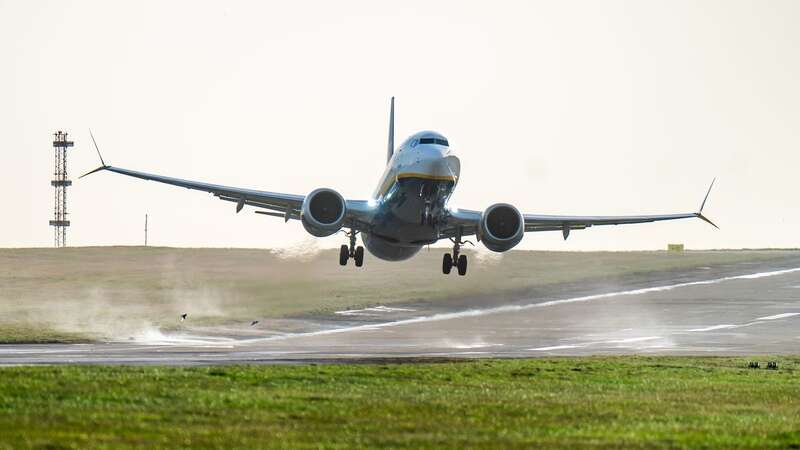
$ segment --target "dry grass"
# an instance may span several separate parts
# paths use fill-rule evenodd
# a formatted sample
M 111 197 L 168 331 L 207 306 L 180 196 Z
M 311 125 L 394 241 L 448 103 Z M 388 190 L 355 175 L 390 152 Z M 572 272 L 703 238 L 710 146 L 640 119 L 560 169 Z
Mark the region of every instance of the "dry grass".
M 329 250 L 297 257 L 282 257 L 268 250 L 246 249 L 194 249 L 127 247 L 92 247 L 59 249 L 0 249 L 0 342 L 68 340 L 117 336 L 145 326 L 168 327 L 183 311 L 191 311 L 194 324 L 216 324 L 253 318 L 276 317 L 348 307 L 422 300 L 435 302 L 464 296 L 511 295 L 536 287 L 587 280 L 608 280 L 636 273 L 671 270 L 788 257 L 798 253 L 777 251 L 715 251 L 674 254 L 663 252 L 509 252 L 499 260 L 473 255 L 468 277 L 444 276 L 439 271 L 442 249 L 421 252 L 415 259 L 401 263 L 387 263 L 368 256 L 363 268 L 337 266 L 337 252 Z

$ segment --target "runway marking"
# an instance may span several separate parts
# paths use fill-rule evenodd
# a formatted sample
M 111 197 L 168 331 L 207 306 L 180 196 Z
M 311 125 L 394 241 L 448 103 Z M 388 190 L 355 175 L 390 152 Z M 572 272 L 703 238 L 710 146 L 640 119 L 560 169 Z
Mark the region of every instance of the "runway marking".
M 688 282 L 637 289 L 576 297 L 522 305 L 507 305 L 483 309 L 476 309 L 409 318 L 395 321 L 336 328 L 309 332 L 289 333 L 261 338 L 246 339 L 238 340 L 235 344 L 251 344 L 272 341 L 284 340 L 294 338 L 309 337 L 368 330 L 375 330 L 390 327 L 471 317 L 510 312 L 516 312 L 531 309 L 567 304 L 585 302 L 623 296 L 630 296 L 667 291 L 679 288 L 715 284 L 736 280 L 746 280 L 783 275 L 800 271 L 800 267 L 782 270 L 724 277 L 715 279 Z
M 337 311 L 333 313 L 335 314 L 349 316 L 379 316 L 379 314 L 374 314 L 367 311 L 382 313 L 385 312 L 412 312 L 416 309 L 402 308 L 391 307 L 383 306 L 378 306 L 376 307 L 370 307 L 361 309 L 347 310 Z
M 372 308 L 367 308 L 370 309 L 393 312 L 393 311 L 410 312 L 416 311 L 415 309 L 407 308 L 402 308 L 383 306 L 379 306 Z
M 362 312 L 364 310 L 352 310 L 348 311 L 338 311 L 334 312 L 334 314 L 346 316 L 358 316 L 375 317 L 379 317 L 379 314 L 370 313 Z
M 782 314 L 777 314 L 777 315 L 761 317 L 754 320 L 775 320 L 800 315 L 800 313 L 784 313 Z
M 527 349 L 527 351 L 543 351 L 564 350 L 569 349 L 584 348 L 592 346 L 599 346 L 611 344 L 628 344 L 656 340 L 665 339 L 661 336 L 645 336 L 643 337 L 638 337 L 601 341 L 594 341 L 575 344 L 560 345 Z
M 603 342 L 599 342 L 596 344 L 601 344 L 610 343 L 614 344 L 619 343 L 631 343 L 647 341 L 661 339 L 663 338 L 660 336 L 648 336 L 646 337 L 639 337 L 607 341 Z
M 559 345 L 557 346 L 543 347 L 537 348 L 533 348 L 527 350 L 531 351 L 546 351 L 557 350 L 568 349 L 579 348 L 582 346 L 576 345 Z
M 598 345 L 607 344 L 623 344 L 647 341 L 652 340 L 664 339 L 663 337 L 657 336 L 650 336 L 646 337 L 640 337 L 615 340 L 593 342 L 571 345 L 563 345 L 548 347 L 532 348 L 527 351 L 540 351 L 559 350 L 575 348 L 581 348 Z M 754 325 L 762 324 L 766 321 L 798 316 L 800 313 L 784 313 L 771 316 L 767 316 L 754 319 L 753 321 L 741 324 L 724 324 L 716 325 L 700 328 L 685 330 L 688 332 L 705 332 L 723 329 L 729 329 L 747 327 Z M 674 332 L 669 335 L 681 334 L 681 332 Z
M 459 349 L 467 349 L 482 348 L 503 346 L 506 344 L 498 343 L 494 343 L 476 342 L 471 344 L 454 342 L 447 340 L 440 345 L 444 347 Z
M 699 328 L 687 330 L 687 331 L 692 332 L 700 332 L 711 331 L 721 329 L 736 328 L 740 326 L 741 325 L 727 324 L 721 324 L 723 325 L 718 325 L 710 326 L 703 328 Z

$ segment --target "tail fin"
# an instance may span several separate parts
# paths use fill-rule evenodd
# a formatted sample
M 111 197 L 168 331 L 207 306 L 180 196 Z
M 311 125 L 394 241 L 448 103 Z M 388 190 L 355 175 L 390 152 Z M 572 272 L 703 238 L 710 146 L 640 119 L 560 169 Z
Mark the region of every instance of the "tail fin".
M 392 97 L 391 100 L 390 112 L 389 125 L 388 143 L 387 156 L 387 162 L 392 158 L 394 149 L 394 97 Z

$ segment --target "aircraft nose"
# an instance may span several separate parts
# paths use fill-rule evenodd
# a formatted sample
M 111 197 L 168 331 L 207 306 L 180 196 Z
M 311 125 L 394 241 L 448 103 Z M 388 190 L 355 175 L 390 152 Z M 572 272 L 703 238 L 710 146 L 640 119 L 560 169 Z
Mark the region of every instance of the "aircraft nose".
M 433 154 L 425 156 L 420 162 L 422 167 L 425 167 L 426 171 L 432 175 L 438 177 L 457 179 L 460 173 L 460 162 L 457 157 L 452 155 L 446 156 L 438 152 L 434 156 Z

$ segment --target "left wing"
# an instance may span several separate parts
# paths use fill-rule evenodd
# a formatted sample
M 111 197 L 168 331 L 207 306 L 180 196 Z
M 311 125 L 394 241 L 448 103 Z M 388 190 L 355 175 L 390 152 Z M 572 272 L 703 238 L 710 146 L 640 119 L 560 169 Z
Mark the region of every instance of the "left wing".
M 580 216 L 558 215 L 523 214 L 525 226 L 524 232 L 549 231 L 562 231 L 565 240 L 571 230 L 578 230 L 601 225 L 614 225 L 644 223 L 691 218 L 698 218 L 718 228 L 713 222 L 704 216 L 702 212 L 714 183 L 712 182 L 698 212 L 688 213 L 648 215 L 614 216 Z M 478 225 L 482 214 L 480 211 L 466 210 L 456 210 L 450 212 L 446 226 L 442 231 L 442 238 L 456 237 L 459 230 L 461 236 L 476 234 Z
M 131 170 L 112 166 L 105 163 L 90 129 L 89 133 L 102 165 L 80 177 L 81 178 L 96 172 L 105 170 L 133 177 L 211 193 L 216 197 L 226 201 L 236 202 L 236 213 L 241 211 L 246 204 L 260 209 L 256 213 L 272 216 L 281 217 L 286 221 L 290 219 L 300 219 L 300 214 L 305 196 L 301 195 L 272 192 L 227 186 L 164 176 Z M 350 227 L 360 231 L 365 231 L 375 210 L 367 200 L 346 200 L 346 218 Z
M 164 176 L 116 167 L 107 164 L 84 175 L 85 176 L 103 170 L 109 171 L 133 177 L 211 193 L 216 197 L 223 200 L 237 203 L 236 209 L 238 213 L 246 205 L 266 209 L 288 219 L 299 219 L 300 209 L 304 199 L 303 195 L 287 194 L 233 187 Z
M 284 218 L 285 222 L 291 219 L 300 219 L 300 213 L 305 196 L 301 195 L 281 193 L 234 187 L 170 177 L 111 166 L 104 165 L 82 176 L 82 177 L 99 171 L 109 171 L 141 179 L 153 181 L 210 193 L 222 200 L 236 203 L 236 213 L 240 212 L 245 205 L 261 208 L 256 213 Z M 346 200 L 347 219 L 352 227 L 360 231 L 364 231 L 369 223 L 369 218 L 374 209 L 365 200 Z

